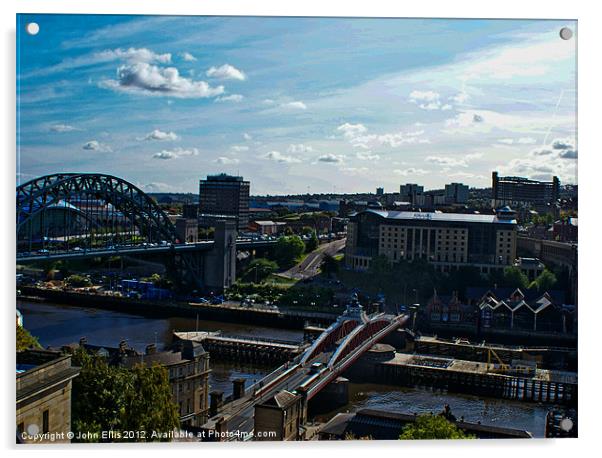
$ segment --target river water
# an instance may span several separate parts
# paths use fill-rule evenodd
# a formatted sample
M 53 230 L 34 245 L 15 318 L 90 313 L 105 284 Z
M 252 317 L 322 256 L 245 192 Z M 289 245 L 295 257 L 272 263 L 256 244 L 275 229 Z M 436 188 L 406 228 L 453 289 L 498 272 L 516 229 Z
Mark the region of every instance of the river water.
M 299 330 L 278 329 L 250 325 L 198 320 L 187 318 L 152 318 L 117 312 L 82 307 L 64 306 L 59 304 L 18 301 L 18 307 L 24 318 L 24 325 L 33 335 L 37 336 L 43 346 L 58 346 L 79 341 L 81 337 L 86 337 L 90 344 L 116 347 L 120 340 L 126 340 L 130 346 L 142 352 L 148 344 L 155 343 L 159 348 L 170 343 L 173 331 L 220 330 L 224 333 L 294 341 L 301 341 L 304 333 Z M 447 402 L 456 417 L 464 416 L 465 420 L 528 430 L 536 437 L 543 437 L 547 407 L 539 404 L 518 402 L 465 395 L 435 392 L 427 390 L 383 385 L 350 383 L 350 403 L 337 411 L 323 415 L 321 419 L 329 418 L 337 412 L 358 410 L 362 408 L 370 408 L 403 413 L 439 412 Z M 221 390 L 227 395 L 232 392 L 231 380 L 235 378 L 246 378 L 250 384 L 266 375 L 272 368 L 268 366 L 253 366 L 211 361 L 210 390 Z

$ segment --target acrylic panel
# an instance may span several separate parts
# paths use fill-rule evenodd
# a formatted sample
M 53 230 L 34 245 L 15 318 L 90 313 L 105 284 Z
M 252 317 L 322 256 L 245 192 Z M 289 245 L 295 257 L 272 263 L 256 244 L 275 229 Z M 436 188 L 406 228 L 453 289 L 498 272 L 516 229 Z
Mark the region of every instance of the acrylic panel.
M 82 15 L 17 15 L 16 362 L 16 434 L 18 443 L 390 440 L 577 437 L 577 429 L 577 20 L 540 20 Z

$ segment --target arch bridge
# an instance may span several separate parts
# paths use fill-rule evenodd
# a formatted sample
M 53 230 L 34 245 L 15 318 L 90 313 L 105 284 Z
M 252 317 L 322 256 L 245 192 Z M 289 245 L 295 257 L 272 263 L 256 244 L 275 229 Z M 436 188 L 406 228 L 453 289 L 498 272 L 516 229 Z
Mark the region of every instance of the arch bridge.
M 180 239 L 176 228 L 168 216 L 153 199 L 138 187 L 123 179 L 112 175 L 93 173 L 60 173 L 39 177 L 20 185 L 16 189 L 16 222 L 17 262 L 72 259 L 80 257 L 139 256 L 161 260 L 174 275 L 174 279 L 183 286 L 190 289 L 201 288 L 223 289 L 231 284 L 235 279 L 237 238 L 236 231 L 229 222 L 217 222 L 215 240 L 190 244 Z

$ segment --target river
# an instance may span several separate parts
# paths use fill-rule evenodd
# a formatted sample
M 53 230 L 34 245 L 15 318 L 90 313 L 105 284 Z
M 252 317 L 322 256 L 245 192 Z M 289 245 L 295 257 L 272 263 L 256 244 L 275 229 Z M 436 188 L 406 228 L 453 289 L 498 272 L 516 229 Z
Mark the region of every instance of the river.
M 302 341 L 303 332 L 299 330 L 277 329 L 251 325 L 198 320 L 187 318 L 152 318 L 117 312 L 82 307 L 64 306 L 59 304 L 18 301 L 17 305 L 24 318 L 24 325 L 33 335 L 37 336 L 43 346 L 58 346 L 79 341 L 81 337 L 86 337 L 88 342 L 95 345 L 117 346 L 120 340 L 126 340 L 129 346 L 143 352 L 147 344 L 154 343 L 160 348 L 170 343 L 173 331 L 220 330 L 224 333 L 296 341 Z M 393 386 L 350 383 L 350 403 L 341 409 L 323 416 L 328 418 L 338 411 L 355 411 L 362 408 L 369 408 L 406 413 L 439 412 L 447 402 L 457 417 L 464 416 L 466 421 L 525 429 L 537 437 L 543 437 L 547 407 L 539 404 L 517 402 L 472 396 Z M 255 366 L 211 361 L 210 385 L 212 390 L 221 390 L 227 395 L 232 392 L 231 380 L 235 378 L 246 378 L 250 383 L 265 376 L 272 368 L 268 366 Z

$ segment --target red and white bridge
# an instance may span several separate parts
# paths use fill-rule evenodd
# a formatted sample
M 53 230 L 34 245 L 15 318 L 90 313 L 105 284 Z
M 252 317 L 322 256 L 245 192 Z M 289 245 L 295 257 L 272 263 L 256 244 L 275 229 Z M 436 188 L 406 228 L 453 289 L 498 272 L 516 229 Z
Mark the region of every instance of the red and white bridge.
M 283 390 L 302 393 L 308 401 L 339 376 L 375 344 L 392 332 L 404 326 L 409 315 L 392 315 L 381 313 L 370 315 L 366 314 L 355 296 L 348 305 L 345 312 L 328 328 L 300 355 L 277 369 L 249 389 L 247 395 L 224 405 L 219 415 L 228 417 L 228 426 L 230 430 L 235 429 L 252 431 L 253 413 L 254 406 Z

